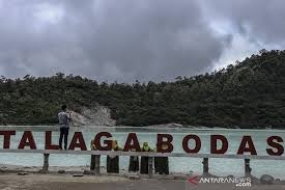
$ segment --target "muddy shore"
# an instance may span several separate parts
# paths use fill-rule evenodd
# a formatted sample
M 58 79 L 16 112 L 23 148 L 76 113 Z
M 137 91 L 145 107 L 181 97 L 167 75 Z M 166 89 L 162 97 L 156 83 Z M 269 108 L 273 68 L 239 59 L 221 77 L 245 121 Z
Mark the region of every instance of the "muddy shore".
M 207 189 L 216 190 L 244 189 L 259 190 L 280 190 L 285 188 L 285 184 L 274 184 L 270 185 L 254 184 L 250 187 L 241 187 L 237 188 L 234 184 L 203 184 L 196 186 L 189 184 L 186 180 L 178 179 L 149 179 L 145 178 L 141 179 L 130 179 L 125 177 L 115 176 L 92 176 L 84 175 L 80 177 L 75 177 L 69 174 L 40 174 L 30 173 L 24 176 L 20 176 L 15 173 L 0 173 L 0 189 L 5 190 L 61 190 L 65 189 L 72 190 L 76 190 L 80 189 L 85 190 L 92 190 L 96 189 L 105 190 L 146 190 L 144 189 L 153 190 L 171 190 L 175 189 L 188 190 L 192 189 L 201 190 L 209 190 Z

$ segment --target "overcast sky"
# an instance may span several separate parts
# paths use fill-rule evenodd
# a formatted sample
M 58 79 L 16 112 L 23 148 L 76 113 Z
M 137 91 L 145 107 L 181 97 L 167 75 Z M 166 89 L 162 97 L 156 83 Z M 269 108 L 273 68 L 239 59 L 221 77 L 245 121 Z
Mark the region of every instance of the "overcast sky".
M 279 0 L 128 0 L 0 0 L 0 74 L 10 78 L 21 78 L 28 74 L 35 76 L 50 76 L 58 72 L 69 74 L 80 75 L 100 81 L 121 82 L 147 81 L 151 80 L 156 81 L 172 80 L 179 76 L 190 76 L 219 69 L 253 54 L 262 49 L 283 49 L 285 45 L 285 10 L 285 1 Z

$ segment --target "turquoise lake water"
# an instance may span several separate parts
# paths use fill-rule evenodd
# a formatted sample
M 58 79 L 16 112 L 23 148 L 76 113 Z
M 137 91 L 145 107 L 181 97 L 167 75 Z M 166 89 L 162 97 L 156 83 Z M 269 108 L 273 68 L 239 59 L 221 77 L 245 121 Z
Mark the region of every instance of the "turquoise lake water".
M 147 141 L 152 148 L 155 148 L 157 133 L 163 133 L 172 134 L 174 139 L 173 142 L 174 148 L 173 152 L 184 152 L 182 148 L 182 141 L 183 137 L 189 134 L 194 134 L 200 137 L 202 144 L 201 149 L 199 153 L 210 153 L 210 135 L 217 134 L 226 136 L 229 142 L 229 148 L 226 154 L 236 154 L 243 135 L 251 135 L 258 155 L 267 155 L 266 152 L 267 145 L 266 140 L 269 136 L 276 135 L 281 137 L 285 137 L 285 130 L 264 130 L 214 129 L 216 130 L 208 129 L 165 129 L 135 128 L 130 127 L 114 128 L 85 128 L 79 129 L 71 129 L 69 137 L 69 142 L 70 142 L 74 132 L 79 130 L 83 133 L 86 144 L 88 148 L 91 140 L 98 132 L 105 131 L 110 132 L 122 148 L 129 132 L 136 132 L 141 146 L 144 141 Z M 237 176 L 242 176 L 244 173 L 244 160 L 240 159 L 209 159 L 209 170 L 212 174 L 221 175 L 227 175 L 231 174 Z M 285 161 L 257 160 L 251 160 L 252 174 L 258 177 L 265 173 L 281 179 L 285 179 Z M 0 156 L 0 164 L 7 164 L 29 166 L 42 166 L 43 162 L 43 156 L 40 154 L 22 154 L 2 153 Z M 201 173 L 203 169 L 201 162 L 202 160 L 198 158 L 169 158 L 169 166 L 171 172 L 183 172 L 187 173 L 190 171 L 197 173 Z M 86 155 L 52 155 L 50 157 L 50 166 L 84 166 L 90 164 L 90 156 Z M 40 126 L 37 130 L 33 130 L 33 135 L 38 149 L 44 149 L 45 134 L 46 128 Z M 11 137 L 11 149 L 16 149 L 19 143 L 23 133 L 23 130 L 17 129 L 16 135 Z M 127 169 L 128 165 L 129 157 L 123 155 L 120 159 L 120 169 Z M 54 131 L 52 140 L 54 144 L 57 144 L 59 135 L 59 131 Z M 106 161 L 106 157 L 101 155 L 101 165 L 105 165 Z M 0 136 L 0 147 L 3 148 L 3 136 Z

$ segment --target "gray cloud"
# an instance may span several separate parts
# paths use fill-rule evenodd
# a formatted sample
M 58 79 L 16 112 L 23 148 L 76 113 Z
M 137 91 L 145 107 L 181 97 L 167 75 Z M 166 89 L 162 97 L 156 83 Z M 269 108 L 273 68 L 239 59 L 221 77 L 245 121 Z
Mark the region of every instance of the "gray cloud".
M 284 11 L 285 1 L 279 0 L 254 0 L 249 1 L 247 0 L 234 0 L 236 1 L 220 0 L 213 1 L 207 0 L 202 0 L 205 2 L 204 5 L 208 6 L 211 13 L 211 18 L 213 14 L 216 19 L 224 19 L 228 20 L 236 27 L 237 31 L 242 34 L 248 36 L 253 43 L 258 43 L 258 41 L 267 44 L 281 44 L 284 48 L 285 41 L 284 37 L 285 31 L 285 23 L 284 25 L 285 12 Z
M 27 74 L 38 76 L 46 76 L 61 71 L 67 73 L 78 74 L 102 81 L 108 80 L 112 82 L 116 80 L 124 82 L 131 82 L 135 80 L 153 80 L 157 81 L 173 79 L 178 76 L 189 76 L 201 72 L 210 66 L 214 60 L 219 59 L 224 47 L 229 43 L 228 36 L 218 38 L 208 26 L 206 21 L 202 17 L 199 5 L 195 1 L 183 0 L 176 1 L 168 0 L 141 0 L 133 1 L 129 0 L 111 1 L 100 0 L 94 1 L 78 1 L 74 0 L 64 1 L 36 1 L 10 0 L 0 2 L 0 74 L 10 77 L 21 77 Z
M 178 76 L 189 76 L 210 70 L 212 64 L 225 60 L 243 59 L 247 52 L 251 53 L 260 49 L 269 47 L 285 47 L 285 25 L 281 19 L 285 18 L 285 13 L 282 9 L 285 2 L 278 0 L 267 1 L 263 0 L 250 1 L 242 0 L 229 1 L 223 0 L 212 1 L 208 0 L 195 1 L 183 0 L 174 1 L 170 0 L 128 0 L 112 1 L 98 0 L 90 1 L 64 0 L 60 1 L 52 0 L 43 1 L 33 0 L 26 1 L 22 0 L 14 0 L 4 1 L 0 0 L 0 74 L 9 77 L 22 77 L 28 74 L 36 76 L 48 76 L 60 72 L 77 74 L 101 81 L 109 81 L 132 82 L 137 79 L 143 81 L 151 80 L 160 81 L 173 79 Z M 210 23 L 218 23 L 225 20 L 231 27 L 222 35 L 217 35 Z

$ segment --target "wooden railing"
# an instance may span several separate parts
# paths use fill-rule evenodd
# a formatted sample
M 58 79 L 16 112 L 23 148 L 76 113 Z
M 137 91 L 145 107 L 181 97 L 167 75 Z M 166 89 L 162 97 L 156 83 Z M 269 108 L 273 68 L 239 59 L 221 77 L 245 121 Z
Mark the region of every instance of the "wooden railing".
M 43 154 L 44 158 L 43 167 L 43 171 L 46 172 L 48 171 L 49 163 L 49 154 L 62 154 L 85 155 L 94 155 L 98 157 L 95 160 L 95 166 L 94 173 L 98 175 L 100 174 L 100 155 L 119 156 L 149 156 L 149 177 L 152 177 L 153 171 L 153 157 L 179 157 L 200 158 L 204 160 L 202 161 L 203 167 L 203 174 L 209 174 L 209 158 L 234 159 L 244 159 L 245 164 L 244 166 L 245 172 L 245 176 L 251 175 L 250 160 L 254 159 L 257 160 L 285 160 L 285 156 L 272 156 L 250 155 L 242 155 L 222 154 L 224 155 L 218 154 L 199 154 L 177 153 L 168 153 L 146 152 L 135 152 L 113 151 L 93 151 L 89 150 L 85 151 L 73 150 L 36 150 L 24 149 L 26 150 L 20 149 L 0 149 L 0 153 L 12 153 L 39 154 Z

